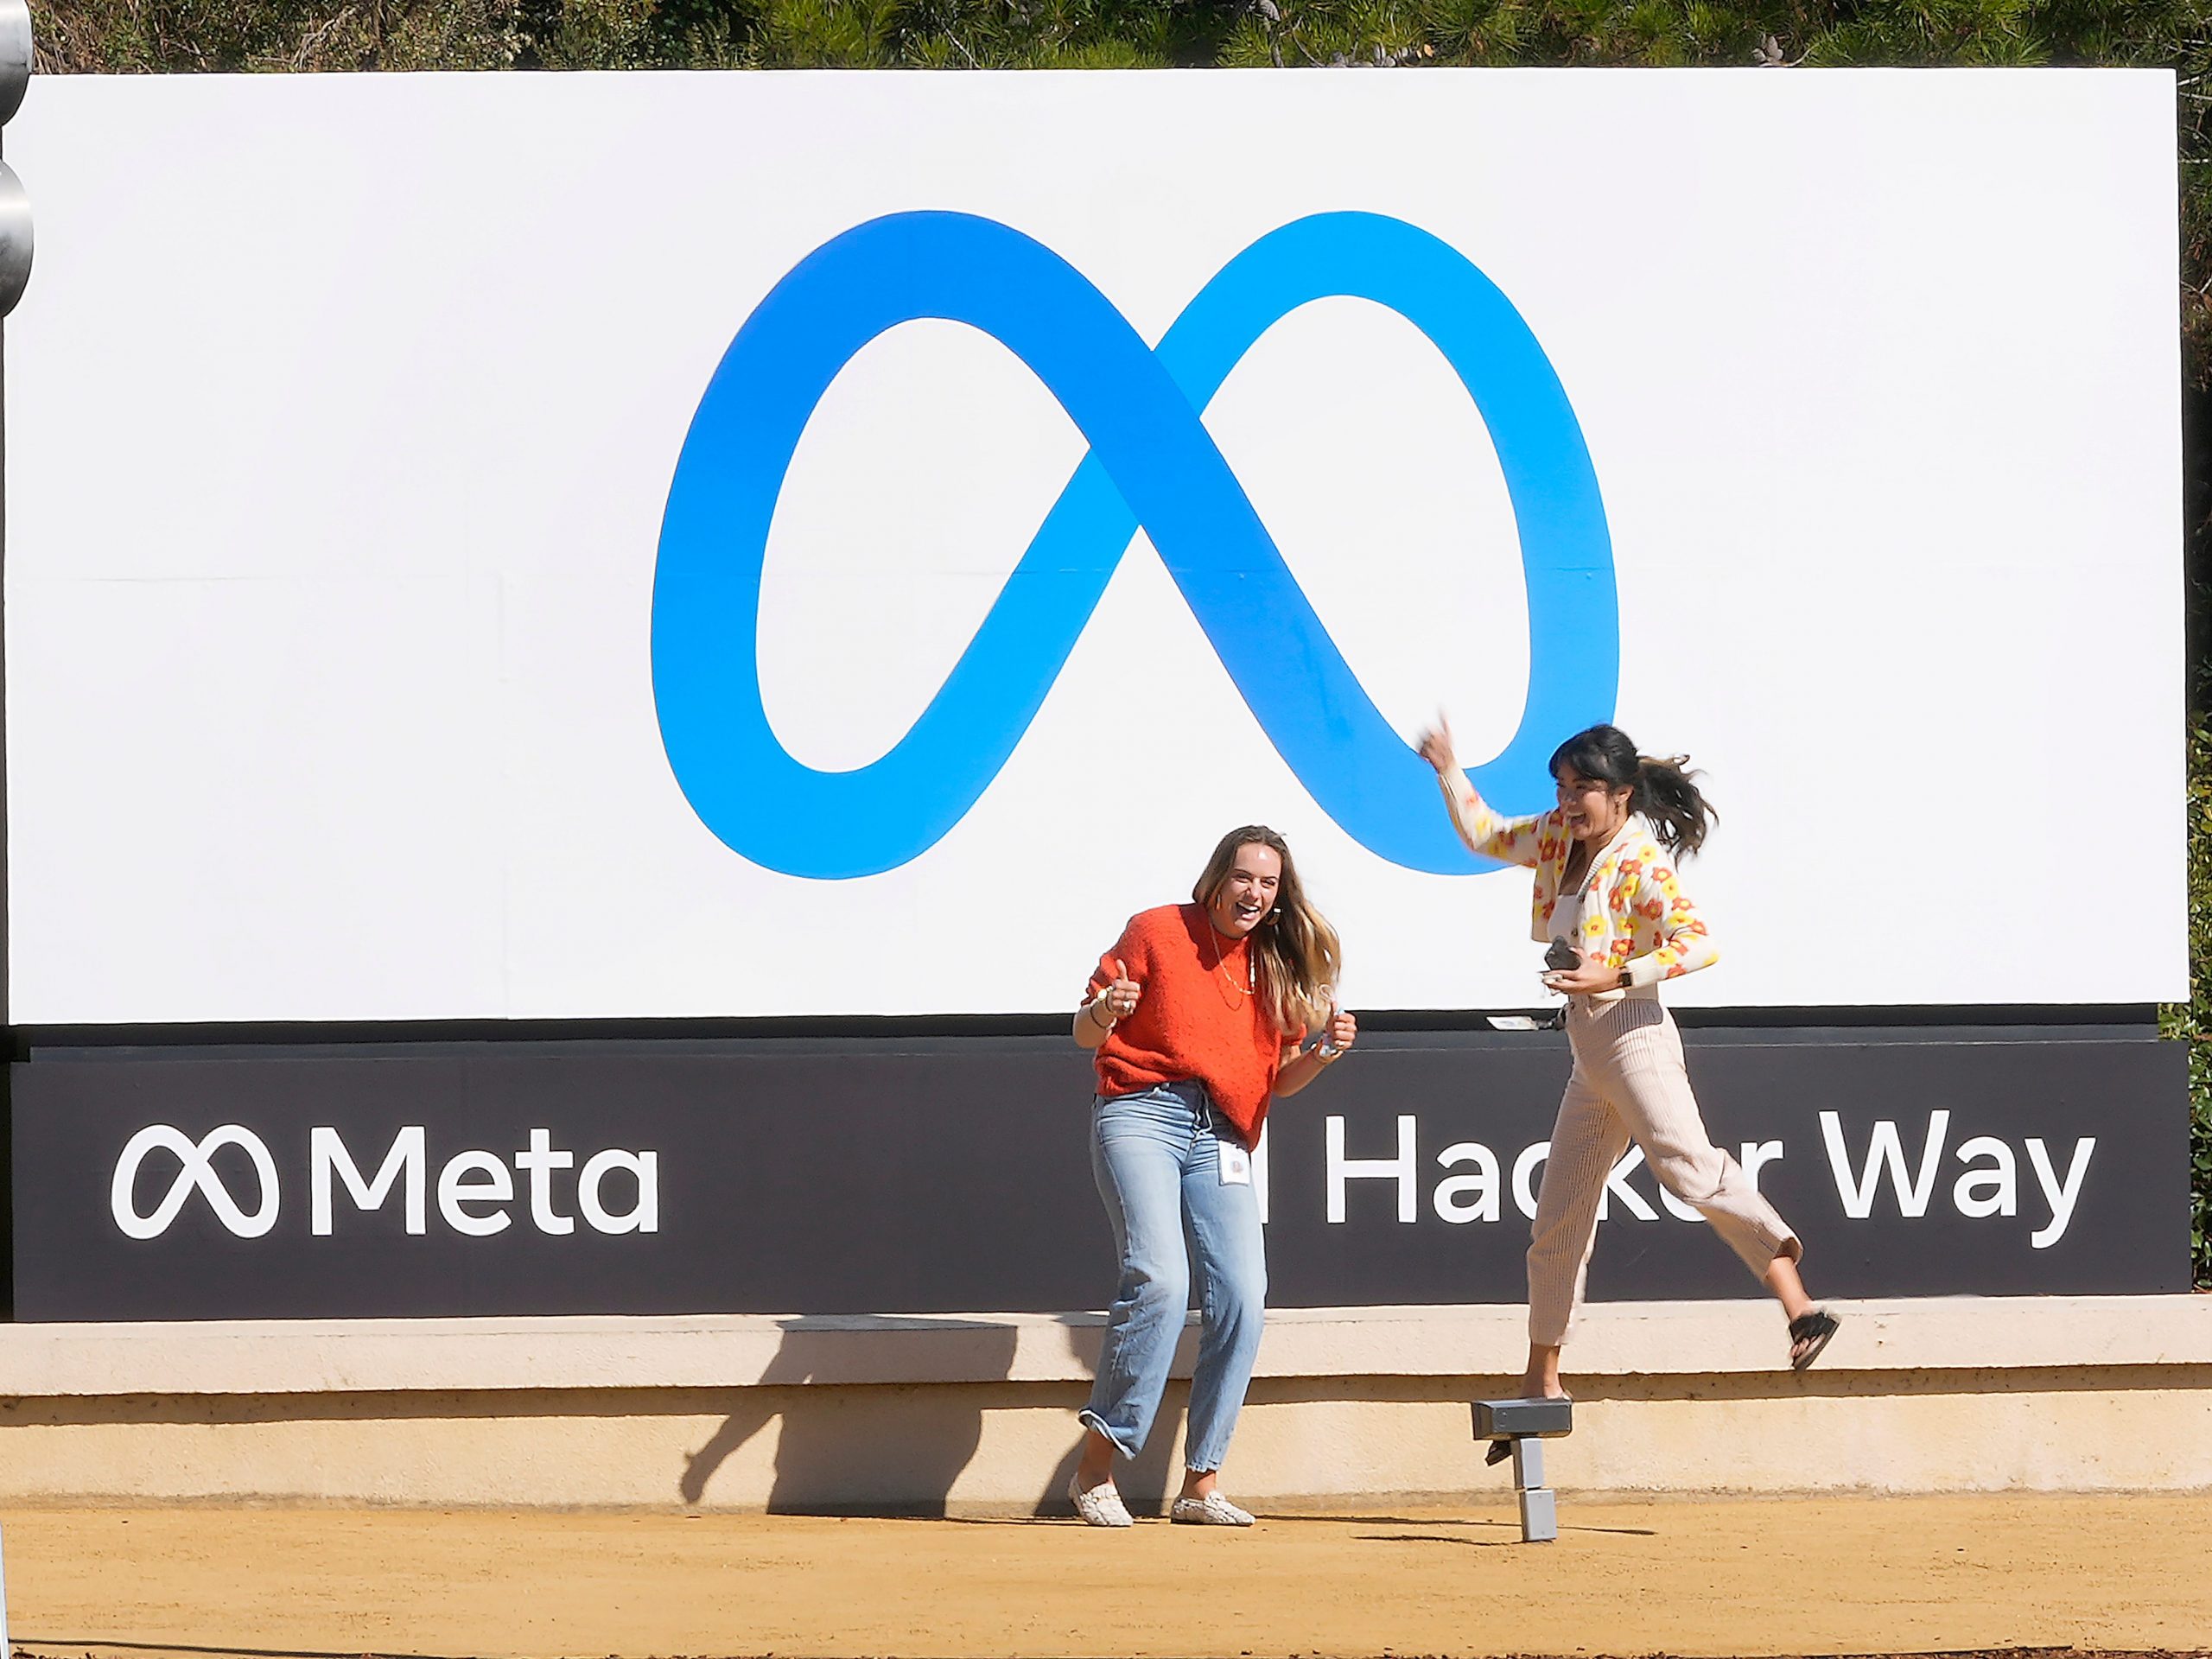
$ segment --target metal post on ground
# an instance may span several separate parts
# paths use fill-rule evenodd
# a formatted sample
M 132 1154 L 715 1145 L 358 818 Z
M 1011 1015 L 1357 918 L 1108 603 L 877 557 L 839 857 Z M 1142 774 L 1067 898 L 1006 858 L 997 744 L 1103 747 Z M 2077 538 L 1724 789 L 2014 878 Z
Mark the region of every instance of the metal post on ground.
M 1542 1440 L 1572 1433 L 1572 1401 L 1540 1399 L 1477 1402 L 1472 1403 L 1473 1434 L 1478 1440 L 1510 1442 L 1523 1542 L 1554 1541 L 1557 1536 L 1555 1493 L 1545 1484 Z

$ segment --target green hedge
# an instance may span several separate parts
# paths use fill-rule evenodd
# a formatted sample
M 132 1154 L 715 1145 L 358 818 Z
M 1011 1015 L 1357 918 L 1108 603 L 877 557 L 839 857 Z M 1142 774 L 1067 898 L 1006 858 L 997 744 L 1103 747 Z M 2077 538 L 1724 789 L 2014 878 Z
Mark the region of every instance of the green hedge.
M 2190 1002 L 2162 1010 L 2161 1028 L 2165 1036 L 2190 1043 L 2189 1080 L 2191 1121 L 2192 1263 L 2196 1282 L 2201 1287 L 2212 1288 L 2212 975 L 2206 971 L 2212 947 L 2212 726 L 2201 715 L 2190 726 L 2189 771 L 2189 884 L 2190 904 L 2190 952 L 2195 995 Z

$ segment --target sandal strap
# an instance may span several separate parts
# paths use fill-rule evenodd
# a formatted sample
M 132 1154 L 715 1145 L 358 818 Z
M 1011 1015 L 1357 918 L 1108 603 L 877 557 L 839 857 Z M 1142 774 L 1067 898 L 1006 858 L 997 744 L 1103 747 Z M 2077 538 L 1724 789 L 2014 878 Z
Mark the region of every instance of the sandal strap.
M 1825 1350 L 1840 1325 L 1839 1318 L 1827 1308 L 1815 1308 L 1789 1322 L 1789 1330 L 1793 1343 L 1789 1363 L 1792 1371 L 1802 1371 L 1812 1364 Z

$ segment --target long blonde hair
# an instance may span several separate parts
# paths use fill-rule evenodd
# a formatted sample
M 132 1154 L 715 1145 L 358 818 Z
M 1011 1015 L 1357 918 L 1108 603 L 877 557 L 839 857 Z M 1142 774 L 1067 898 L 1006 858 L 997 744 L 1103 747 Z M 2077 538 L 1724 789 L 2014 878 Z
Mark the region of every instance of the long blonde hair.
M 1325 1023 L 1330 1015 L 1332 990 L 1341 970 L 1340 943 L 1336 931 L 1306 899 L 1284 837 L 1264 825 L 1246 825 L 1223 836 L 1192 890 L 1193 900 L 1207 910 L 1234 868 L 1236 852 L 1246 845 L 1262 845 L 1279 855 L 1281 869 L 1274 906 L 1252 933 L 1262 1007 L 1278 1032 L 1298 1038 Z

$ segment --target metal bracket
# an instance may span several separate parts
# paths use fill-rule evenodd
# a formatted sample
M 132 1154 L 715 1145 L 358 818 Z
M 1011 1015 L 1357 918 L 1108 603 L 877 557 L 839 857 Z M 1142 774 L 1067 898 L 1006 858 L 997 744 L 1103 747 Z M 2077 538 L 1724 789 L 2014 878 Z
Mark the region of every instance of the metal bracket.
M 0 124 L 10 119 L 21 105 L 35 62 L 35 43 L 33 24 L 28 0 L 0 0 Z
M 0 162 L 0 317 L 10 314 L 22 296 L 29 277 L 33 257 L 33 232 L 29 203 L 21 181 L 4 162 Z M 35 41 L 28 0 L 0 0 L 0 124 L 8 121 L 21 105 L 35 63 Z

